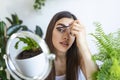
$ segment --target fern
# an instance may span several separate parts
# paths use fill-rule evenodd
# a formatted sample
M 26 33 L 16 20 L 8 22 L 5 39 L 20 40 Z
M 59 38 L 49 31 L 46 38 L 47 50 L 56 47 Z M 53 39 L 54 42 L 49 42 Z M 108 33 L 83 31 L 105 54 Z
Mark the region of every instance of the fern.
M 120 58 L 119 60 L 120 54 L 120 30 L 119 30 L 116 32 L 108 34 L 105 34 L 105 33 L 102 28 L 102 25 L 99 23 L 95 23 L 96 28 L 95 32 L 96 31 L 95 33 L 91 33 L 91 34 L 96 40 L 96 44 L 98 48 L 99 52 L 99 53 L 92 56 L 95 61 L 98 60 L 103 62 L 103 65 L 101 66 L 99 71 L 97 72 L 96 73 L 96 79 L 99 80 L 120 80 Z

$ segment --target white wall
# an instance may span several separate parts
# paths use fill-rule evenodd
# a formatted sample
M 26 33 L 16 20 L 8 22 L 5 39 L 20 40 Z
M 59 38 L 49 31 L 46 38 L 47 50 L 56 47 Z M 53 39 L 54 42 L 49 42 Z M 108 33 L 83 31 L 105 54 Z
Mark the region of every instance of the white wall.
M 45 6 L 40 10 L 42 11 L 37 11 L 37 12 L 33 9 L 32 5 L 33 5 L 34 0 L 0 0 L 0 19 L 5 20 L 5 17 L 10 17 L 10 14 L 13 13 L 17 13 L 18 15 L 24 22 L 25 23 L 22 23 L 27 25 L 33 30 L 35 29 L 35 25 L 40 25 L 42 28 L 45 34 L 46 29 L 49 22 L 52 17 L 55 13 L 59 11 L 66 10 L 73 12 L 80 20 L 86 27 L 87 33 L 90 33 L 94 31 L 95 27 L 93 26 L 93 22 L 96 21 L 98 21 L 103 24 L 105 32 L 107 33 L 115 31 L 119 28 L 120 28 L 120 0 L 46 0 Z M 90 36 L 88 36 L 88 40 L 92 53 L 94 53 L 96 52 L 95 45 L 94 45 Z

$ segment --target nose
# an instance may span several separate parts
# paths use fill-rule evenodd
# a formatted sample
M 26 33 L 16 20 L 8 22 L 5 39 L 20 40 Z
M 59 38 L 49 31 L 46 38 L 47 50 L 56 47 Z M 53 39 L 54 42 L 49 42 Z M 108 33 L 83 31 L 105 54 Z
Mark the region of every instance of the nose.
M 63 39 L 65 40 L 69 40 L 70 36 L 70 29 L 68 28 L 66 28 L 66 30 L 63 35 Z

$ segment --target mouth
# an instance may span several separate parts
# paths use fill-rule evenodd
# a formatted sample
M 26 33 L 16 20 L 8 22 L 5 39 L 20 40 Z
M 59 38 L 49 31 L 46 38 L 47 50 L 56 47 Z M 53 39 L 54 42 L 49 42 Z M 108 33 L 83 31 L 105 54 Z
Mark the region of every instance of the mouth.
M 59 43 L 64 47 L 68 47 L 69 45 L 67 41 L 64 41 Z

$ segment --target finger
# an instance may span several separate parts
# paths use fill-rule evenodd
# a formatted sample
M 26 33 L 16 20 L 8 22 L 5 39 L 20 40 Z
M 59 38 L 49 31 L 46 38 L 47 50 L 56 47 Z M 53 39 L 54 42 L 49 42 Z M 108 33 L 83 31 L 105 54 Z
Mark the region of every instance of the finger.
M 76 23 L 72 25 L 70 29 L 71 30 L 75 30 L 79 31 L 85 28 L 84 27 L 83 25 L 76 24 Z
M 74 24 L 79 24 L 79 21 L 78 20 L 74 20 L 70 25 L 71 26 L 76 25 Z
M 74 30 L 69 33 L 73 36 L 77 36 L 75 35 L 79 34 L 79 32 Z
M 69 30 L 71 31 L 75 30 L 76 31 L 80 31 L 80 27 L 73 27 Z
M 70 30 L 71 30 L 77 27 L 79 28 L 81 26 L 75 23 L 73 23 L 70 28 Z

